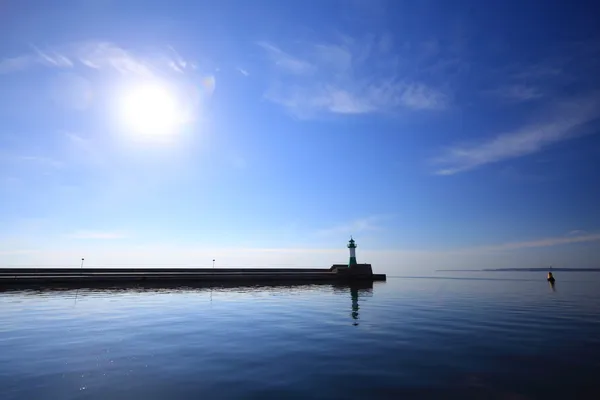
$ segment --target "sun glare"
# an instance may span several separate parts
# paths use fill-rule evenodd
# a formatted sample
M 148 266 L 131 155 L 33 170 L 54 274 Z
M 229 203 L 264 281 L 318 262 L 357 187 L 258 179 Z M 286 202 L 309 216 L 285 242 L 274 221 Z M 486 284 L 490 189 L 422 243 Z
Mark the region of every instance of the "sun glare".
M 178 102 L 174 92 L 170 90 L 167 86 L 159 83 L 146 83 L 134 87 L 128 90 L 121 98 L 119 109 L 122 121 L 126 129 L 136 134 L 149 135 L 167 135 L 174 134 L 185 121 L 184 115 Z

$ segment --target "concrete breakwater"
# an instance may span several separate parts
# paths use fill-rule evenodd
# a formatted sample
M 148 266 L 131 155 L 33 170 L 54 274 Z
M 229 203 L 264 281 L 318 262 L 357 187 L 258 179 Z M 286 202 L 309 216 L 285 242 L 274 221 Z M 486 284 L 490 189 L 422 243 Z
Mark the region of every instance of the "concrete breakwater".
M 335 265 L 328 269 L 308 268 L 0 268 L 0 286 L 29 284 L 38 285 L 57 283 L 72 284 L 110 282 L 152 282 L 156 283 L 165 282 L 219 282 L 224 281 L 243 282 L 247 281 L 264 282 L 293 282 L 297 281 L 308 282 L 365 281 L 386 281 L 386 274 L 373 274 L 371 264 L 357 264 L 349 267 L 345 265 Z

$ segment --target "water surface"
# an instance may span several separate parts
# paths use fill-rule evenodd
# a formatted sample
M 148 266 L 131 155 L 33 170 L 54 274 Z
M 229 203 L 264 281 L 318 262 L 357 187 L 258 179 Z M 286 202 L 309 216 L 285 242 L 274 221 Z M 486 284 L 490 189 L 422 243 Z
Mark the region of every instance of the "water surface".
M 325 285 L 170 288 L 95 288 L 64 290 L 13 290 L 0 292 L 0 399 L 251 399 L 482 398 L 515 399 L 559 398 L 600 398 L 600 298 L 597 294 L 600 274 L 576 273 L 557 275 L 556 288 L 551 288 L 540 273 L 499 274 L 440 273 L 427 277 L 393 277 L 370 288 Z

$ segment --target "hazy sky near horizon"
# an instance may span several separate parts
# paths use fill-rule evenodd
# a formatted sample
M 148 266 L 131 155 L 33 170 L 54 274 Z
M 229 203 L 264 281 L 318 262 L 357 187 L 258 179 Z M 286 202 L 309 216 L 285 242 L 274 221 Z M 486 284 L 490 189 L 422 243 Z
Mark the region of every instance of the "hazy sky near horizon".
M 0 6 L 0 265 L 78 265 L 82 256 L 90 265 L 161 264 L 210 265 L 214 257 L 220 265 L 324 265 L 347 260 L 346 242 L 351 234 L 358 240 L 357 258 L 387 270 L 404 269 L 566 266 L 591 267 L 600 265 L 600 34 L 593 2 L 486 1 L 318 1 L 66 0 L 61 2 L 4 0 Z

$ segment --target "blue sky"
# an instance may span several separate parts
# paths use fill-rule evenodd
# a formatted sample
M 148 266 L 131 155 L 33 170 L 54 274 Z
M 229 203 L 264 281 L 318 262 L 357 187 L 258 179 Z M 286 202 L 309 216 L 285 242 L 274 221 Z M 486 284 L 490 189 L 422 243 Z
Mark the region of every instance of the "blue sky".
M 418 1 L 159 1 L 73 0 L 56 4 L 43 1 L 3 1 L 0 12 L 0 265 L 77 265 L 82 256 L 92 265 L 151 263 L 209 265 L 214 257 L 223 265 L 325 265 L 347 259 L 346 241 L 351 233 L 359 241 L 358 260 L 376 263 L 386 270 L 500 266 L 597 266 L 600 261 L 600 160 L 600 65 L 600 34 L 590 5 L 530 2 Z

